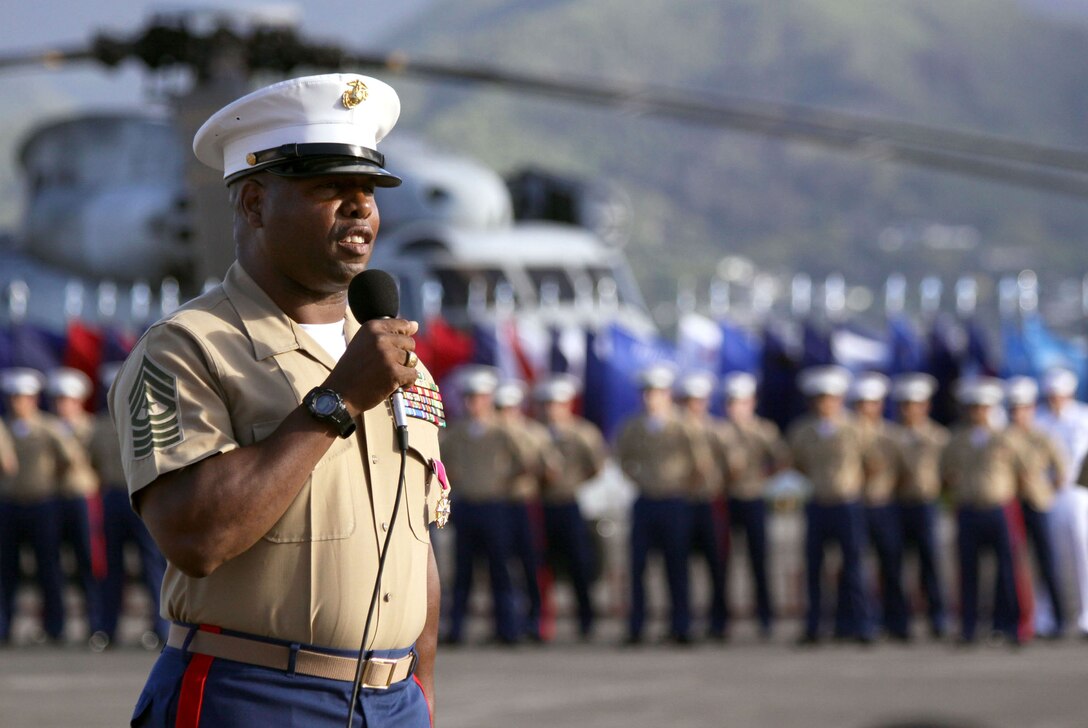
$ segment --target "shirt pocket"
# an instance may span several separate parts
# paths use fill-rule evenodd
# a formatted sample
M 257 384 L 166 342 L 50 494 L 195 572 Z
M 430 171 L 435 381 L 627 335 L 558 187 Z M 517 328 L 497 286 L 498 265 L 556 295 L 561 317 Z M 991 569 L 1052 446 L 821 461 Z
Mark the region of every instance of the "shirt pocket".
M 343 539 L 353 535 L 356 523 L 352 483 L 361 485 L 364 481 L 356 436 L 348 438 L 338 438 L 315 467 L 295 498 L 274 526 L 263 536 L 264 540 L 273 543 L 297 543 Z M 265 421 L 252 425 L 254 442 L 260 442 L 271 434 L 282 421 Z
M 435 510 L 441 494 L 441 486 L 431 464 L 433 458 L 439 458 L 437 427 L 429 423 L 416 420 L 409 420 L 409 429 L 410 446 L 406 467 L 406 492 L 405 496 L 409 523 L 414 537 L 421 542 L 430 543 L 430 523 L 435 520 Z

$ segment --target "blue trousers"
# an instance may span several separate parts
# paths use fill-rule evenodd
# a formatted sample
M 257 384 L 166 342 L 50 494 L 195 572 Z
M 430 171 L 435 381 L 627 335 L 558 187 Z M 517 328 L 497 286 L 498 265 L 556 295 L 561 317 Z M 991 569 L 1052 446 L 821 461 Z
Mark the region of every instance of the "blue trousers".
M 36 564 L 37 581 L 42 593 L 43 605 L 43 629 L 50 638 L 59 639 L 63 636 L 65 616 L 63 600 L 64 581 L 59 559 L 60 522 L 57 501 L 29 504 L 8 502 L 0 503 L 0 619 L 0 642 L 9 639 L 11 623 L 15 613 L 15 598 L 20 579 L 19 560 L 20 548 L 24 545 L 32 546 Z
M 511 551 L 508 520 L 509 512 L 508 503 L 501 501 L 475 502 L 457 502 L 457 517 L 455 531 L 455 574 L 452 606 L 450 611 L 447 638 L 453 641 L 461 641 L 472 583 L 476 557 L 483 557 L 488 561 L 496 637 L 503 642 L 516 642 L 520 635 L 514 608 L 514 601 L 508 563 Z
M 287 728 L 342 728 L 347 720 L 353 683 L 276 670 L 215 658 L 208 667 L 199 712 L 199 725 L 238 728 L 265 728 L 272 726 Z M 165 647 L 157 660 L 138 700 L 131 721 L 131 726 L 139 728 L 171 728 L 175 726 L 181 703 L 192 700 L 192 694 L 181 689 L 187 669 L 200 670 L 199 663 L 193 664 L 193 654 L 178 648 Z M 353 725 L 368 728 L 430 728 L 430 716 L 425 697 L 419 684 L 411 676 L 383 690 L 360 689 Z M 407 649 L 373 652 L 369 656 L 396 658 L 408 653 Z M 355 653 L 294 645 L 330 654 L 355 657 Z
M 709 613 L 709 629 L 712 634 L 723 635 L 726 627 L 725 554 L 724 524 L 716 502 L 689 502 L 691 533 L 690 553 L 701 555 L 706 563 L 711 582 L 711 601 Z
M 1064 617 L 1063 600 L 1055 562 L 1049 512 L 1035 510 L 1025 500 L 1021 502 L 1027 538 L 1031 543 L 1039 576 L 1051 602 L 1055 631 L 1060 633 L 1064 628 Z
M 159 614 L 161 586 L 165 570 L 165 560 L 140 518 L 131 508 L 127 491 L 121 488 L 108 488 L 103 491 L 104 526 L 107 555 L 107 574 L 102 586 L 102 608 L 103 616 L 102 629 L 113 640 L 122 611 L 125 579 L 124 551 L 126 544 L 135 544 L 140 557 L 142 581 L 148 590 L 154 607 L 152 618 L 155 631 L 164 643 L 166 639 L 168 624 Z
M 911 550 L 917 551 L 921 585 L 925 596 L 930 627 L 934 634 L 941 635 L 946 631 L 946 614 L 942 583 L 940 578 L 938 548 L 938 506 L 934 503 L 901 503 L 900 508 L 900 517 L 903 530 L 904 554 Z
M 731 529 L 743 532 L 745 540 L 748 559 L 754 584 L 756 603 L 756 612 L 761 627 L 765 632 L 771 628 L 773 611 L 768 582 L 768 559 L 766 545 L 766 506 L 763 499 L 746 499 L 730 498 L 728 502 L 728 513 Z
M 92 550 L 90 513 L 87 500 L 82 497 L 58 499 L 58 514 L 60 521 L 59 542 L 68 544 L 75 558 L 77 579 L 84 594 L 87 620 L 90 632 L 103 630 L 103 618 L 100 583 L 93 571 L 91 551 Z
M 571 580 L 577 603 L 580 635 L 586 636 L 592 631 L 594 616 L 590 591 L 593 573 L 593 556 L 586 525 L 577 502 L 559 504 L 545 504 L 544 509 L 547 548 L 550 556 L 564 564 Z
M 520 501 L 508 503 L 508 522 L 510 529 L 511 549 L 514 559 L 520 567 L 525 603 L 518 611 L 522 624 L 520 633 L 539 639 L 542 600 L 538 572 L 541 562 L 538 544 L 539 540 L 533 522 L 529 504 Z
M 807 637 L 819 636 L 822 606 L 822 571 L 825 545 L 830 542 L 838 545 L 842 555 L 842 565 L 836 609 L 836 636 L 868 638 L 873 634 L 868 609 L 861 563 L 861 556 L 865 542 L 865 524 L 862 506 L 857 502 L 826 505 L 809 502 L 806 506 L 807 521 L 805 539 L 807 592 L 808 598 L 805 629 Z
M 879 506 L 866 506 L 865 513 L 869 539 L 877 556 L 879 573 L 881 625 L 888 634 L 903 638 L 908 635 L 908 610 L 902 584 L 903 537 L 900 510 L 896 504 Z
M 982 508 L 961 508 L 957 514 L 961 591 L 961 628 L 963 638 L 967 641 L 975 640 L 978 617 L 978 603 L 980 551 L 985 548 L 993 551 L 997 562 L 993 615 L 993 630 L 1004 634 L 1011 639 L 1016 640 L 1019 616 L 1019 604 L 1016 596 L 1012 547 L 1006 515 L 1002 507 Z
M 688 571 L 688 558 L 690 539 L 690 513 L 687 500 L 680 498 L 653 499 L 640 497 L 634 502 L 631 531 L 631 600 L 628 629 L 630 638 L 641 639 L 645 618 L 645 593 L 644 576 L 650 550 L 659 551 L 664 559 L 671 605 L 670 633 L 675 638 L 689 638 L 690 624 Z

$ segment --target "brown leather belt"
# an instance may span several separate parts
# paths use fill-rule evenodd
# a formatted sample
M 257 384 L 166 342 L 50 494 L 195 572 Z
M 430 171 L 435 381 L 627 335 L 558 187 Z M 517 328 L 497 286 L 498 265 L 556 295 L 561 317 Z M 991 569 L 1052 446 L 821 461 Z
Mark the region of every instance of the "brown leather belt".
M 217 658 L 284 671 L 290 671 L 292 647 L 242 637 L 197 630 L 188 645 L 188 651 Z M 298 648 L 294 656 L 294 673 L 349 682 L 355 681 L 357 662 L 355 658 L 337 656 Z M 410 676 L 416 666 L 417 656 L 415 650 L 400 658 L 370 658 L 365 661 L 360 687 L 370 689 L 383 689 Z M 169 630 L 166 646 L 182 649 L 193 628 L 172 623 Z

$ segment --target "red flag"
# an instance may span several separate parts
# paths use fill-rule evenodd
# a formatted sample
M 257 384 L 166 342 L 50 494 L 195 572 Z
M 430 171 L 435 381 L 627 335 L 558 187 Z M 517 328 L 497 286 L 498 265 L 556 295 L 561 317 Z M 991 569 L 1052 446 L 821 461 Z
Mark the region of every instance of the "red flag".
M 100 330 L 91 327 L 78 320 L 72 319 L 68 324 L 63 365 L 80 370 L 88 376 L 94 385 L 94 394 L 87 399 L 86 406 L 89 411 L 93 411 L 98 400 L 98 372 L 102 362 L 104 336 Z
M 471 336 L 454 328 L 441 317 L 435 317 L 426 323 L 423 333 L 416 337 L 416 348 L 417 354 L 427 367 L 436 381 L 441 381 L 447 373 L 456 367 L 471 361 L 474 347 Z

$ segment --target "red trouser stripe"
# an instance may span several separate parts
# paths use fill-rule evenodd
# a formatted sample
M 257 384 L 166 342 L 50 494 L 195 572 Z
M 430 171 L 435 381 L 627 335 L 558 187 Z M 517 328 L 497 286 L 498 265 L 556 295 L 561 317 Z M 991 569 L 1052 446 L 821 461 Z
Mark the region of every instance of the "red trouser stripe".
M 424 696 L 428 711 L 429 718 L 430 724 L 433 728 L 434 724 L 433 715 L 430 709 L 430 703 L 426 699 L 426 693 L 423 687 L 422 683 L 417 675 L 413 674 L 413 679 L 420 689 Z
M 175 728 L 198 728 L 200 720 L 205 685 L 210 668 L 214 659 L 209 655 L 193 654 L 183 677 L 175 723 Z M 207 625 L 200 625 L 200 630 L 216 633 L 220 633 L 220 628 Z
M 92 575 L 100 581 L 105 579 L 107 572 L 107 552 L 104 531 L 104 520 L 102 499 L 99 492 L 86 497 L 89 527 L 90 554 Z
M 1034 599 L 1032 573 L 1028 562 L 1026 546 L 1026 529 L 1020 504 L 1017 500 L 1013 500 L 1004 509 L 1009 531 L 1012 552 L 1015 595 L 1019 606 L 1019 621 L 1017 627 L 1018 636 L 1023 643 L 1029 641 L 1034 633 Z

